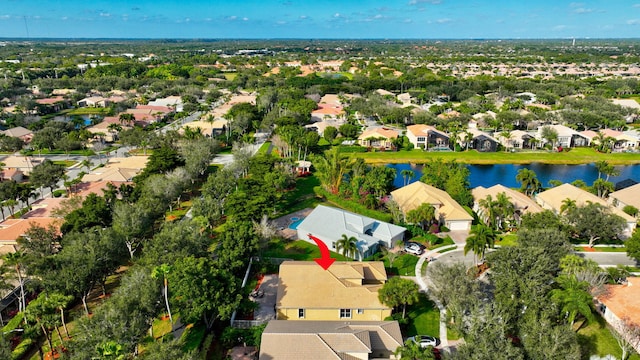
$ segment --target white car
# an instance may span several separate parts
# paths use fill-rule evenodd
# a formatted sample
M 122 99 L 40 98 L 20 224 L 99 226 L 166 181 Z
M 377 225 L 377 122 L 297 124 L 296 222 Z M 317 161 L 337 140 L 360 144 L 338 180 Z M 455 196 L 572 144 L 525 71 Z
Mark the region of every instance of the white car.
M 420 244 L 412 243 L 407 243 L 405 246 L 404 251 L 408 253 L 416 255 L 420 255 L 423 253 L 423 249 L 418 245 Z
M 419 344 L 421 348 L 434 347 L 438 346 L 440 342 L 437 338 L 431 336 L 421 335 L 417 335 L 406 339 L 409 341 L 415 342 L 415 343 Z

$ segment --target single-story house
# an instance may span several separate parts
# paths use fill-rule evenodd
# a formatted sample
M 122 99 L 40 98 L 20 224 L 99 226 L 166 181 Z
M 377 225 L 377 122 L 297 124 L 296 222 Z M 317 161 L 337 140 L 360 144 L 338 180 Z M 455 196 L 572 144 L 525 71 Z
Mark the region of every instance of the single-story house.
M 316 244 L 308 235 L 312 235 L 323 241 L 330 250 L 336 251 L 336 242 L 341 239 L 343 235 L 356 238 L 359 252 L 355 259 L 362 259 L 374 254 L 380 245 L 391 248 L 399 241 L 404 239 L 405 228 L 333 207 L 318 205 L 297 227 L 298 238 Z
M 19 170 L 25 175 L 28 176 L 33 168 L 37 165 L 41 164 L 44 160 L 44 158 L 40 158 L 29 156 L 21 156 L 10 155 L 0 160 L 0 161 L 4 163 L 4 167 L 8 169 L 11 168 Z
M 24 173 L 20 170 L 16 168 L 4 168 L 0 173 L 0 178 L 4 181 L 10 181 L 12 180 L 18 182 L 18 183 L 22 181 Z
M 450 139 L 449 135 L 429 125 L 419 124 L 407 126 L 406 135 L 408 139 L 414 146 L 414 148 L 419 148 L 427 150 L 433 148 L 451 148 Z
M 564 200 L 568 198 L 575 201 L 576 206 L 585 206 L 588 202 L 600 204 L 611 209 L 612 213 L 621 217 L 626 221 L 627 227 L 622 235 L 630 236 L 636 227 L 637 221 L 635 218 L 625 213 L 618 208 L 610 206 L 606 201 L 595 195 L 570 184 L 565 183 L 561 185 L 536 194 L 535 199 L 538 204 L 544 209 L 551 210 L 559 215 Z
M 487 188 L 480 186 L 472 189 L 472 195 L 474 199 L 474 206 L 473 210 L 480 216 L 486 218 L 485 214 L 483 214 L 483 210 L 479 205 L 479 201 L 485 199 L 489 195 L 495 200 L 500 193 L 504 193 L 513 205 L 516 219 L 517 220 L 523 215 L 527 213 L 536 213 L 544 211 L 535 201 L 522 193 L 506 187 L 500 184 Z
M 636 209 L 640 209 L 640 184 L 636 183 L 635 185 L 627 187 L 623 189 L 610 193 L 608 199 L 610 204 L 615 207 L 622 210 L 625 206 L 629 205 L 635 207 Z
M 385 128 L 378 127 L 376 128 L 370 128 L 364 131 L 358 138 L 358 142 L 361 146 L 377 148 L 382 149 L 390 149 L 394 148 L 393 141 L 398 138 L 398 132 L 394 130 Z
M 626 283 L 613 285 L 605 285 L 607 290 L 604 295 L 598 296 L 597 301 L 598 305 L 597 308 L 601 313 L 605 320 L 619 333 L 624 334 L 626 326 L 633 326 L 640 327 L 640 277 L 628 277 Z M 640 352 L 640 338 L 636 333 L 635 337 L 627 339 L 637 352 Z
M 84 98 L 78 101 L 77 104 L 80 107 L 107 107 L 111 104 L 110 100 L 101 96 L 92 96 L 90 97 Z
M 147 106 L 163 107 L 167 107 L 177 112 L 183 111 L 183 102 L 181 96 L 169 96 L 165 98 L 159 98 L 155 100 L 148 102 Z
M 525 149 L 529 148 L 529 149 L 533 148 L 534 144 L 532 141 L 535 137 L 531 134 L 525 131 L 519 130 L 514 130 L 509 133 L 509 138 L 505 138 L 499 133 L 495 134 L 494 138 L 498 139 L 500 141 L 501 145 L 507 148 Z
M 397 321 L 310 321 L 302 322 L 292 321 L 274 320 L 269 322 L 262 335 L 260 347 L 260 359 L 277 360 L 302 359 L 333 359 L 337 360 L 350 359 L 395 359 L 394 353 L 397 348 L 403 345 L 403 338 Z
M 33 137 L 33 132 L 30 130 L 20 126 L 12 128 L 2 131 L 3 134 L 10 137 L 16 137 L 22 139 L 25 143 L 29 143 Z
M 444 224 L 450 230 L 470 230 L 473 217 L 445 191 L 418 181 L 391 192 L 391 197 L 399 206 L 405 217 L 408 212 L 417 208 L 421 205 L 425 203 L 431 204 L 435 209 L 436 218 L 440 224 Z
M 381 303 L 378 297 L 378 291 L 388 279 L 383 263 L 378 261 L 358 262 L 349 261 L 335 262 L 326 270 L 315 262 L 311 261 L 284 261 L 280 266 L 278 280 L 278 287 L 275 306 L 277 320 L 306 321 L 330 320 L 335 321 L 381 321 L 391 315 L 391 308 Z

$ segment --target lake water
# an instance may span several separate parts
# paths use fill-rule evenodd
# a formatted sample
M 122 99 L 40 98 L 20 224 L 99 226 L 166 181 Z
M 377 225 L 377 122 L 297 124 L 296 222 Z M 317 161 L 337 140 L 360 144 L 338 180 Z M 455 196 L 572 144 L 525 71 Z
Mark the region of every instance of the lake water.
M 559 180 L 564 183 L 569 183 L 581 179 L 590 186 L 599 175 L 593 163 L 581 165 L 553 165 L 537 163 L 523 165 L 506 164 L 486 165 L 467 165 L 470 171 L 470 175 L 469 179 L 471 188 L 479 186 L 490 187 L 497 184 L 501 184 L 507 187 L 516 188 L 521 186 L 515 179 L 518 170 L 525 168 L 532 170 L 537 174 L 537 177 L 544 187 L 549 187 L 549 180 Z M 394 181 L 394 187 L 402 187 L 404 184 L 404 179 L 402 178 L 401 171 L 406 169 L 414 171 L 415 177 L 409 182 L 414 182 L 419 180 L 422 174 L 421 170 L 423 166 L 404 163 L 405 164 L 387 164 L 388 167 L 396 168 L 396 177 Z M 609 179 L 612 183 L 630 178 L 640 182 L 640 165 L 616 166 L 621 175 Z

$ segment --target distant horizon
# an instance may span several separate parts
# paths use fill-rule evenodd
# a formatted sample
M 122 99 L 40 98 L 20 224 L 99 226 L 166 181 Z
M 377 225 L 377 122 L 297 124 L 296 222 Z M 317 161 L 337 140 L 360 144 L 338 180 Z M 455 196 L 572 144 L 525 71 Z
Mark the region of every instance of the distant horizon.
M 609 0 L 584 0 L 580 1 L 540 0 L 529 2 L 518 2 L 507 0 L 482 1 L 478 0 L 369 0 L 365 2 L 352 0 L 233 0 L 219 1 L 183 0 L 179 2 L 164 0 L 139 0 L 133 3 L 122 0 L 96 0 L 92 2 L 73 0 L 46 2 L 39 0 L 8 0 L 9 5 L 0 9 L 0 37 L 27 39 L 307 39 L 583 39 L 636 38 L 640 32 L 640 0 L 613 3 Z
M 563 41 L 575 39 L 577 41 L 624 40 L 640 40 L 640 36 L 634 37 L 611 37 L 593 38 L 589 37 L 585 38 L 576 37 L 540 38 L 439 38 L 309 38 L 303 37 L 297 38 L 293 37 L 269 38 L 235 38 L 231 37 L 225 38 L 201 38 L 177 37 L 173 38 L 161 37 L 156 38 L 130 37 L 41 37 L 35 38 L 13 37 L 0 37 L 0 41 L 53 41 L 57 40 L 72 41 L 99 40 L 112 41 L 112 40 L 135 41 L 172 41 L 174 40 L 187 41 L 285 41 L 289 40 L 294 41 Z

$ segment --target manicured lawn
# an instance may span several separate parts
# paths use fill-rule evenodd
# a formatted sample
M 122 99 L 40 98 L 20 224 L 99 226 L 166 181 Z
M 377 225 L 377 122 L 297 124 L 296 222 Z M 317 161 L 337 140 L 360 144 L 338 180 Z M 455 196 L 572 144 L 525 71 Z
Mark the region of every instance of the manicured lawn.
M 259 149 L 258 152 L 258 154 L 266 154 L 271 145 L 271 143 L 272 142 L 268 141 L 264 143 L 263 143 Z
M 419 302 L 413 305 L 407 307 L 407 311 L 406 316 L 409 321 L 404 336 L 425 335 L 429 335 L 439 337 L 439 321 L 440 315 L 439 311 L 433 302 L 428 299 L 425 294 L 421 294 Z M 403 311 L 400 308 L 399 311 Z
M 394 259 L 393 266 L 389 268 L 389 262 L 386 256 L 383 260 L 387 269 L 388 274 L 393 274 L 405 276 L 415 276 L 415 267 L 420 257 L 414 255 L 408 254 L 403 254 Z
M 592 252 L 626 252 L 626 248 L 624 247 L 596 247 L 590 248 L 586 245 L 584 246 L 577 246 L 576 245 L 575 250 L 580 252 L 585 251 L 586 247 L 590 250 L 587 251 Z
M 198 324 L 194 326 L 191 324 L 186 326 L 186 329 L 182 335 L 183 344 L 183 348 L 184 352 L 192 351 L 198 348 L 202 342 L 205 336 L 206 327 L 202 324 Z
M 269 244 L 267 249 L 263 254 L 264 257 L 285 258 L 302 261 L 312 261 L 313 259 L 320 258 L 320 249 L 315 245 L 302 240 L 298 240 L 293 242 L 287 242 L 280 240 L 272 240 Z M 339 261 L 345 261 L 350 260 L 340 254 L 330 251 L 331 257 Z
M 66 115 L 104 115 L 106 116 L 109 112 L 110 108 L 90 107 L 83 107 L 81 108 L 77 108 L 66 112 Z
M 481 153 L 474 150 L 461 152 L 428 152 L 419 150 L 390 152 L 351 153 L 352 157 L 362 158 L 369 163 L 423 163 L 435 158 L 441 158 L 445 160 L 456 160 L 463 163 L 472 164 L 527 164 L 535 162 L 550 164 L 582 164 L 605 160 L 614 165 L 640 164 L 640 153 L 619 153 L 609 154 L 599 153 L 590 148 L 577 148 L 564 153 L 541 151 L 512 153 L 508 152 Z
M 615 339 L 607 328 L 605 320 L 601 316 L 596 316 L 598 321 L 578 330 L 578 340 L 580 344 L 583 355 L 583 359 L 587 359 L 592 355 L 604 356 L 610 354 L 614 355 L 619 360 L 621 356 L 621 351 Z M 631 360 L 640 360 L 640 356 L 637 353 L 627 358 Z
M 302 209 L 315 207 L 321 201 L 314 192 L 314 187 L 321 185 L 317 177 L 313 176 L 297 178 L 295 187 L 293 190 L 285 192 L 282 201 L 278 204 L 277 213 L 274 217 L 278 217 L 286 215 Z
M 64 167 L 66 168 L 70 167 L 77 163 L 78 162 L 71 160 L 56 160 L 52 162 L 55 164 L 60 165 L 66 166 Z
M 518 235 L 509 233 L 510 234 L 504 234 L 499 237 L 498 241 L 496 241 L 496 245 L 505 246 L 515 246 L 517 243 L 517 236 Z
M 237 73 L 224 73 L 224 75 L 226 79 L 227 80 L 232 81 L 237 75 Z

